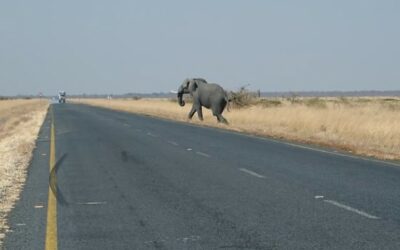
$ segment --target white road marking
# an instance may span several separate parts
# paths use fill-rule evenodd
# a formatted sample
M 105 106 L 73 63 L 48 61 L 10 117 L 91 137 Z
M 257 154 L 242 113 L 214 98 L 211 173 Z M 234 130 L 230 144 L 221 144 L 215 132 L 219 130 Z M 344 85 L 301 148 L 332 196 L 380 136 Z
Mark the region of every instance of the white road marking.
M 76 204 L 81 205 L 103 205 L 107 203 L 104 201 L 93 201 L 91 202 L 79 202 Z
M 239 168 L 239 170 L 246 173 L 256 177 L 259 178 L 266 178 L 266 177 L 257 173 L 252 171 L 245 168 Z
M 338 207 L 349 211 L 365 217 L 371 219 L 380 219 L 379 217 L 369 214 L 365 212 L 340 203 L 336 201 L 332 200 L 324 200 L 324 202 L 331 204 Z
M 34 208 L 39 209 L 39 208 L 43 208 L 44 206 L 40 204 L 36 205 L 35 204 Z
M 44 156 L 48 155 L 45 153 L 40 154 L 43 156 Z
M 179 145 L 179 144 L 173 141 L 168 141 L 166 142 L 172 145 L 177 146 Z
M 321 195 L 317 195 L 313 198 L 318 199 L 323 199 L 325 197 Z
M 207 158 L 210 158 L 210 155 L 207 154 L 199 151 L 197 151 L 196 154 L 200 155 Z
M 190 242 L 199 241 L 201 237 L 196 235 L 193 235 L 191 236 L 179 238 L 178 237 L 177 241 L 181 241 L 186 244 L 186 243 Z
M 153 134 L 150 132 L 148 132 L 147 135 L 153 137 L 159 137 L 157 135 Z
M 26 226 L 26 224 L 24 223 L 17 223 L 16 226 Z
M 149 244 L 154 245 L 154 244 L 158 244 L 164 242 L 166 242 L 166 240 L 161 239 L 159 240 L 147 241 L 143 243 L 147 245 Z
M 192 151 L 192 149 L 191 148 L 187 148 L 187 151 Z

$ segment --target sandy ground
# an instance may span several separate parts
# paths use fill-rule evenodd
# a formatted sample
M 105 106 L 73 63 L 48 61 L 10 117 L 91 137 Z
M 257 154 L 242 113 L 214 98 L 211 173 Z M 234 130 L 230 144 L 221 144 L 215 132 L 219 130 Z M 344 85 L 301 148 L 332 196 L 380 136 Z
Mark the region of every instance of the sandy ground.
M 27 168 L 29 164 L 35 144 L 38 133 L 46 115 L 48 106 L 48 101 L 42 100 L 4 100 L 0 102 L 0 194 L 0 249 L 5 234 L 9 228 L 7 225 L 7 215 L 11 210 L 18 199 L 26 179 Z

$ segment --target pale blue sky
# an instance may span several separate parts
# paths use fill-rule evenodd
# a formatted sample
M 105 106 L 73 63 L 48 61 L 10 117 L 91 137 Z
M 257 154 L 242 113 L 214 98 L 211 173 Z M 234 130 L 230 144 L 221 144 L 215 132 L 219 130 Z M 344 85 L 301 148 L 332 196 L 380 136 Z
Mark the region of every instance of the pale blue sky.
M 0 95 L 33 94 L 40 92 L 52 94 L 63 88 L 69 93 L 114 93 L 139 92 L 143 93 L 175 90 L 185 77 L 203 77 L 232 90 L 250 82 L 252 88 L 264 91 L 400 90 L 400 1 L 395 0 L 367 1 L 337 1 L 284 1 L 250 0 L 236 1 L 230 0 L 174 1 L 124 1 L 76 0 L 61 1 L 49 0 L 21 1 L 0 1 Z

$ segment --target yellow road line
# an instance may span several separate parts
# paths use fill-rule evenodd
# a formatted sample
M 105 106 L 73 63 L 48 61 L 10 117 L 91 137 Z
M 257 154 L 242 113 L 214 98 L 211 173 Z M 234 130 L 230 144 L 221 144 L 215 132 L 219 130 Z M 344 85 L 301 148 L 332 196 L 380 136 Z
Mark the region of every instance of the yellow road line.
M 50 150 L 50 160 L 49 158 L 50 173 L 54 173 L 50 175 L 50 180 L 48 194 L 47 224 L 46 229 L 45 250 L 57 250 L 58 246 L 57 237 L 57 202 L 56 195 L 57 189 L 55 188 L 51 189 L 50 185 L 56 188 L 56 177 L 54 169 L 56 160 L 55 155 L 55 134 L 54 119 L 53 108 L 51 107 L 51 127 Z

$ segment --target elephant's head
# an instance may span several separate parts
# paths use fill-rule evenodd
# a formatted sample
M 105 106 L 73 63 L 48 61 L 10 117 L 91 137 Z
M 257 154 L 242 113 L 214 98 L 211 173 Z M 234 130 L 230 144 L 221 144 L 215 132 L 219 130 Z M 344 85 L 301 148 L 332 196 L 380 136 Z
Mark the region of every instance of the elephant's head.
M 184 100 L 183 99 L 183 94 L 193 94 L 194 91 L 196 91 L 198 84 L 199 83 L 207 83 L 207 81 L 201 78 L 194 78 L 192 79 L 185 79 L 179 88 L 177 92 L 178 101 L 180 106 L 184 106 L 185 104 Z
M 188 94 L 189 92 L 188 88 L 190 81 L 190 79 L 185 79 L 181 85 L 180 86 L 177 92 L 178 101 L 179 105 L 183 107 L 185 105 L 185 101 L 183 99 L 183 94 Z

